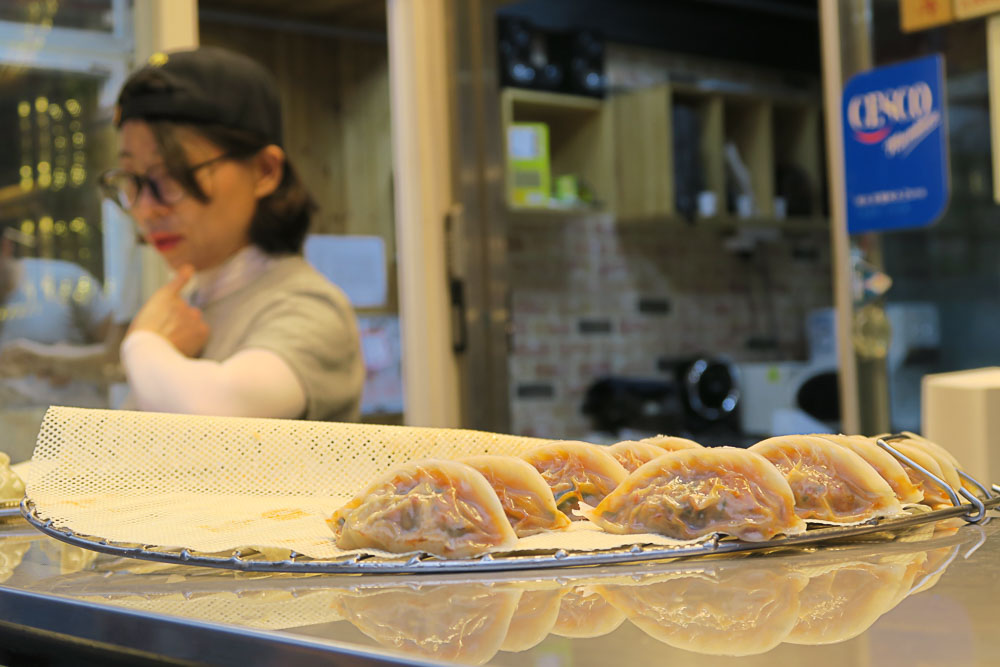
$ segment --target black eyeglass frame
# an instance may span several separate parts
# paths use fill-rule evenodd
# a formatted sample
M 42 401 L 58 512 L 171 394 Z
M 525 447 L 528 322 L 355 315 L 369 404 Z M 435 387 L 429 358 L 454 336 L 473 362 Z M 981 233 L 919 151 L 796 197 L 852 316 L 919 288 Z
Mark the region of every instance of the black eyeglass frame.
M 156 180 L 143 174 L 139 174 L 120 168 L 112 168 L 100 173 L 98 183 L 104 197 L 111 200 L 120 208 L 127 213 L 134 209 L 142 193 L 144 187 L 148 187 L 155 200 L 161 204 L 168 206 L 175 204 L 189 194 L 182 184 L 181 193 L 178 197 L 165 198 L 161 192 Z M 112 176 L 127 176 L 135 187 L 135 199 L 128 205 L 122 201 L 121 189 L 111 184 Z M 233 152 L 225 152 L 221 154 L 197 164 L 186 167 L 185 172 L 189 177 L 201 169 L 224 160 L 234 158 Z

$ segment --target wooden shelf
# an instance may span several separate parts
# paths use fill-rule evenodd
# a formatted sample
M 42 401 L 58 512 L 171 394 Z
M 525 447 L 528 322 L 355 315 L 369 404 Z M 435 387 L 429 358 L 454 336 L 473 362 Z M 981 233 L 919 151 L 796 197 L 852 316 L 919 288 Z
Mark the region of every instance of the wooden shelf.
M 823 184 L 825 180 L 823 167 L 820 111 L 817 105 L 794 104 L 783 101 L 774 105 L 773 122 L 775 194 L 786 199 L 789 216 L 821 211 Z
M 507 206 L 505 215 L 510 223 L 523 224 L 537 223 L 542 224 L 551 224 L 569 220 L 574 220 L 582 217 L 608 214 L 608 209 L 601 207 L 540 208 L 520 207 L 513 207 Z
M 748 170 L 750 176 L 755 215 L 765 217 L 773 215 L 774 182 L 774 161 L 772 131 L 772 106 L 764 100 L 742 97 L 729 97 L 724 102 L 724 145 L 735 145 L 741 160 Z M 727 169 L 727 178 L 732 178 L 731 172 Z
M 823 159 L 819 101 L 805 96 L 777 97 L 747 92 L 718 91 L 684 83 L 667 83 L 615 95 L 607 100 L 512 88 L 501 91 L 503 132 L 514 122 L 542 122 L 549 127 L 552 180 L 560 174 L 577 174 L 592 187 L 601 206 L 594 208 L 509 209 L 512 215 L 523 217 L 575 216 L 612 211 L 621 224 L 675 220 L 684 225 L 697 208 L 697 193 L 712 192 L 718 215 L 710 220 L 698 220 L 693 224 L 728 230 L 743 226 L 770 227 L 790 232 L 827 230 L 829 222 L 816 214 L 822 209 Z M 732 172 L 726 165 L 726 143 L 734 145 L 749 174 L 755 212 L 751 219 L 739 218 L 731 208 Z M 775 196 L 785 197 L 787 218 L 775 219 Z
M 518 114 L 530 114 L 536 112 L 544 113 L 554 111 L 561 113 L 573 111 L 587 113 L 601 112 L 603 105 L 603 99 L 575 95 L 515 88 L 505 88 L 502 92 L 502 98 L 514 106 Z
M 523 122 L 546 123 L 549 133 L 549 158 L 553 184 L 558 176 L 572 174 L 579 176 L 591 189 L 603 209 L 614 209 L 615 195 L 613 168 L 613 151 L 610 113 L 604 100 L 589 97 L 513 88 L 506 88 L 501 91 L 501 120 L 505 147 L 508 130 L 513 123 Z M 544 211 L 549 209 L 530 209 Z
M 759 94 L 723 92 L 677 83 L 658 85 L 613 96 L 610 101 L 614 112 L 617 188 L 617 212 L 621 222 L 694 215 L 697 208 L 697 193 L 712 192 L 719 218 L 738 220 L 727 193 L 733 190 L 733 174 L 726 163 L 726 144 L 732 143 L 748 173 L 754 205 L 754 217 L 791 230 L 803 228 L 791 216 L 811 218 L 820 210 L 823 178 L 819 102 L 802 97 L 774 98 Z M 774 201 L 777 195 L 785 197 L 789 220 L 775 221 Z
M 763 217 L 739 218 L 731 216 L 718 216 L 718 217 L 699 219 L 693 223 L 692 227 L 715 229 L 721 231 L 734 231 L 742 228 L 759 229 L 772 228 L 787 232 L 823 232 L 829 230 L 829 220 L 821 217 L 795 217 L 780 219 L 769 217 Z

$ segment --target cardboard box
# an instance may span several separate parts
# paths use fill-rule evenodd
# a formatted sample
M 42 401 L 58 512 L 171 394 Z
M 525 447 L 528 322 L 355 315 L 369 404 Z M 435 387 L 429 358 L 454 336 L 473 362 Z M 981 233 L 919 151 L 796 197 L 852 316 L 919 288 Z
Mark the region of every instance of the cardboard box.
M 515 207 L 525 207 L 546 208 L 550 206 L 551 192 L 551 176 L 549 142 L 549 127 L 544 123 L 513 123 L 508 127 L 507 140 L 507 188 L 509 205 Z
M 988 484 L 1000 481 L 1000 366 L 965 371 L 925 375 L 922 381 L 922 430 L 924 436 L 948 449 L 957 457 L 967 471 L 982 482 Z

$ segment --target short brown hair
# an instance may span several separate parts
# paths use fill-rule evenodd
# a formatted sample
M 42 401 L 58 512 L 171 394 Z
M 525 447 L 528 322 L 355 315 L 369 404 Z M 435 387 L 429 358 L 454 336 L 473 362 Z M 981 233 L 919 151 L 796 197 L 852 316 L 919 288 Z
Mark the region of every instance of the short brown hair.
M 317 205 L 286 157 L 281 181 L 275 191 L 259 200 L 249 230 L 250 241 L 268 254 L 300 253 Z M 177 132 L 182 127 L 193 131 L 217 146 L 233 159 L 239 160 L 251 158 L 268 145 L 250 133 L 219 125 L 179 124 L 168 121 L 149 121 L 150 126 L 169 174 L 180 183 L 189 194 L 200 201 L 206 202 L 210 199 L 201 188 L 191 171 Z

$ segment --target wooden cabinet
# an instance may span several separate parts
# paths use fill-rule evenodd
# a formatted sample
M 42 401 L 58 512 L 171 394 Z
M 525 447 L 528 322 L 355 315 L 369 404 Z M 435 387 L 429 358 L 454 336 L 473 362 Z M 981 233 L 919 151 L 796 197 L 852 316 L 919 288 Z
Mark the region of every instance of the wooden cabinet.
M 818 100 L 789 100 L 753 94 L 739 94 L 705 90 L 689 84 L 664 84 L 613 96 L 608 102 L 613 110 L 618 207 L 617 211 L 620 221 L 683 218 L 710 224 L 729 226 L 746 222 L 793 228 L 814 228 L 826 224 L 821 218 L 823 181 Z M 737 201 L 741 171 L 747 177 L 752 198 L 749 211 L 740 211 Z M 697 193 L 706 193 L 714 213 L 707 217 L 698 213 Z M 783 198 L 787 215 L 778 217 L 775 207 L 775 197 Z M 744 169 L 734 169 L 726 163 L 733 152 Z
M 614 210 L 616 193 L 614 188 L 612 130 L 609 107 L 604 100 L 588 97 L 511 88 L 505 88 L 501 94 L 501 118 L 505 146 L 511 124 L 524 122 L 545 123 L 549 131 L 549 146 L 552 183 L 560 175 L 576 175 L 594 192 L 595 208 L 602 210 Z
M 613 95 L 605 100 L 517 89 L 502 90 L 503 136 L 514 122 L 544 122 L 549 128 L 552 178 L 568 173 L 579 174 L 594 191 L 602 209 L 613 211 L 619 221 L 689 220 L 705 226 L 755 225 L 807 230 L 825 228 L 819 100 L 702 89 L 692 84 L 663 84 Z M 780 198 L 782 211 L 775 210 L 776 198 Z

